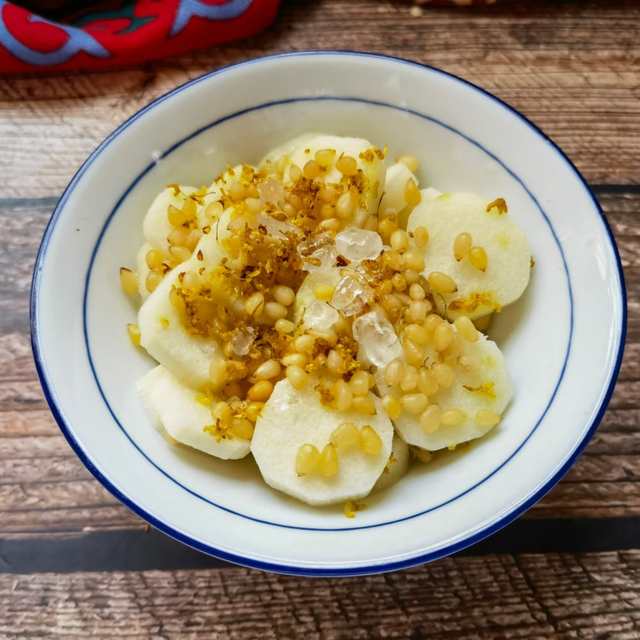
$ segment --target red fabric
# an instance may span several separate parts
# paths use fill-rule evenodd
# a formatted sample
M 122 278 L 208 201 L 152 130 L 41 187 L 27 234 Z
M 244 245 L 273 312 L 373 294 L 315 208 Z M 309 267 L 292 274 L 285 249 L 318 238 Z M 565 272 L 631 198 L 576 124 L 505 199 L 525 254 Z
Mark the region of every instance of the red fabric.
M 79 17 L 69 24 L 51 22 L 5 0 L 0 0 L 0 73 L 43 72 L 66 70 L 95 70 L 132 65 L 198 48 L 203 48 L 252 35 L 269 25 L 275 16 L 280 0 L 122 0 L 115 3 L 115 8 L 101 11 L 95 10 Z

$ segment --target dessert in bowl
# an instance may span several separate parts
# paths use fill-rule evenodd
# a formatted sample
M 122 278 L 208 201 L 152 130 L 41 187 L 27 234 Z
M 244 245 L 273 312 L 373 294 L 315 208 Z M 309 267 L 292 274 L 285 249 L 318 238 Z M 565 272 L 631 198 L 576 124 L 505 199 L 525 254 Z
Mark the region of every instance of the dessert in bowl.
M 50 404 L 67 437 L 89 468 L 116 495 L 162 531 L 206 552 L 255 567 L 324 576 L 393 570 L 450 553 L 484 537 L 521 513 L 562 477 L 597 425 L 614 384 L 624 339 L 624 288 L 617 251 L 595 200 L 569 160 L 524 118 L 482 90 L 442 72 L 403 61 L 365 54 L 307 53 L 251 61 L 202 77 L 157 100 L 117 129 L 87 160 L 62 197 L 46 233 L 33 280 L 33 350 Z M 315 200 L 313 232 L 329 234 L 336 259 L 329 275 L 305 288 L 320 255 L 298 250 L 305 238 L 291 240 L 291 269 L 212 307 L 233 309 L 238 317 L 220 329 L 226 334 L 194 336 L 179 314 L 200 305 L 199 286 L 181 288 L 169 280 L 189 271 L 179 266 L 199 259 L 215 272 L 213 258 L 198 244 L 214 238 L 212 254 L 232 230 L 259 234 L 261 224 L 218 227 L 230 205 L 255 206 L 255 216 L 265 215 L 266 204 L 286 213 L 286 193 L 274 203 L 261 184 L 285 191 L 301 181 L 344 190 L 327 198 L 325 214 Z M 183 384 L 207 419 L 190 423 L 209 448 L 235 447 L 247 454 L 216 457 L 192 442 L 175 445 L 169 418 L 147 411 L 154 388 L 165 398 Z M 225 366 L 212 366 L 211 342 L 199 372 L 182 374 L 152 344 L 161 330 L 185 329 L 190 339 L 216 342 Z M 168 309 L 146 339 L 136 301 L 123 296 L 117 273 L 123 265 L 138 275 L 145 269 L 146 304 L 164 285 Z M 504 376 L 463 380 L 464 351 L 495 344 Z M 171 204 L 174 226 L 155 236 L 143 223 L 158 192 L 181 201 Z M 356 314 L 345 315 L 340 295 L 350 280 L 366 271 L 364 286 L 374 290 Z M 220 199 L 206 193 L 229 167 L 251 166 L 242 194 L 230 183 Z M 260 333 L 260 345 L 270 344 L 248 365 L 230 349 L 249 328 Z M 380 340 L 356 340 L 391 324 L 396 357 L 384 363 L 380 356 Z M 392 474 L 393 458 L 410 468 L 397 483 L 372 493 L 375 483 Z M 264 168 L 268 153 L 297 138 L 270 175 Z M 127 339 L 125 326 L 134 324 L 156 363 Z M 360 192 L 348 179 L 352 159 L 372 193 Z M 165 368 L 140 396 L 138 381 L 159 365 Z M 169 233 L 198 227 L 192 238 L 168 244 Z M 500 261 L 499 246 L 517 247 L 518 261 Z M 298 138 L 310 132 L 324 141 L 313 149 Z M 383 249 L 362 242 L 363 230 L 378 236 Z M 260 247 L 250 246 L 248 266 L 256 266 Z M 360 486 L 326 491 L 343 485 L 346 475 Z M 268 214 L 276 223 L 292 225 L 293 219 Z M 509 223 L 519 236 L 490 226 Z M 478 289 L 477 282 L 491 277 L 492 287 Z M 169 226 L 169 206 L 157 208 Z M 256 301 L 256 323 L 246 321 Z M 340 146 L 363 140 L 357 151 Z M 410 467 L 405 444 L 417 459 Z

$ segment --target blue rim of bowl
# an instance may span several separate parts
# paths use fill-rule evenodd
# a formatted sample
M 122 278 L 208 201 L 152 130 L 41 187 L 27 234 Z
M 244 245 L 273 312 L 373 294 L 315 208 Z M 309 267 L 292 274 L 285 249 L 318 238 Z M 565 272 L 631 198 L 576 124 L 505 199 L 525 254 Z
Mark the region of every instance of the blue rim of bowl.
M 99 393 L 107 410 L 118 427 L 132 445 L 156 470 L 187 493 L 211 506 L 236 516 L 261 524 L 293 530 L 324 532 L 351 531 L 376 528 L 395 524 L 422 516 L 449 505 L 470 493 L 489 480 L 518 455 L 541 425 L 552 406 L 564 378 L 573 343 L 574 321 L 573 288 L 563 246 L 551 221 L 539 201 L 522 179 L 494 153 L 469 135 L 439 119 L 416 110 L 366 98 L 326 95 L 328 96 L 295 97 L 254 105 L 220 117 L 188 134 L 171 145 L 138 173 L 119 198 L 107 217 L 97 238 L 90 258 L 85 279 L 83 302 L 83 326 L 84 340 L 90 369 Z M 317 101 L 357 103 L 372 107 L 389 109 L 413 116 L 437 125 L 462 138 L 491 158 L 522 188 L 537 209 L 546 224 L 559 251 L 567 281 L 569 307 L 568 340 L 558 378 L 540 416 L 517 446 L 504 460 L 475 483 L 443 501 L 417 512 L 390 520 L 349 527 L 311 527 L 277 522 L 251 515 L 223 505 L 199 493 L 176 478 L 148 455 L 133 437 L 118 417 L 108 398 L 96 369 L 89 334 L 87 317 L 90 309 L 88 298 L 93 268 L 104 237 L 121 206 L 140 181 L 153 170 L 159 160 L 166 158 L 177 149 L 201 134 L 238 117 L 270 108 Z
M 561 479 L 584 449 L 601 421 L 614 389 L 621 365 L 627 329 L 627 296 L 620 255 L 613 235 L 597 199 L 586 181 L 572 162 L 554 141 L 549 138 L 543 131 L 515 109 L 483 88 L 455 75 L 431 66 L 398 57 L 380 54 L 345 50 L 326 50 L 275 54 L 224 66 L 185 83 L 157 98 L 131 116 L 103 140 L 82 164 L 65 189 L 45 230 L 35 263 L 30 298 L 31 343 L 37 372 L 46 399 L 54 417 L 67 441 L 91 473 L 119 500 L 162 532 L 194 549 L 239 565 L 287 574 L 309 576 L 351 576 L 392 571 L 417 565 L 453 554 L 484 539 L 507 525 L 529 508 L 551 489 Z M 504 108 L 523 122 L 549 144 L 568 165 L 589 196 L 606 232 L 616 264 L 621 298 L 621 322 L 616 358 L 603 399 L 587 431 L 563 465 L 527 499 L 498 520 L 464 539 L 431 552 L 394 562 L 342 568 L 319 568 L 278 564 L 232 554 L 200 542 L 170 527 L 137 505 L 112 484 L 90 460 L 75 438 L 55 402 L 47 381 L 39 345 L 36 311 L 40 276 L 48 242 L 58 218 L 63 210 L 61 206 L 85 170 L 111 141 L 134 120 L 168 98 L 202 81 L 232 69 L 276 59 L 336 55 L 388 60 L 437 73 L 463 84 L 482 94 Z

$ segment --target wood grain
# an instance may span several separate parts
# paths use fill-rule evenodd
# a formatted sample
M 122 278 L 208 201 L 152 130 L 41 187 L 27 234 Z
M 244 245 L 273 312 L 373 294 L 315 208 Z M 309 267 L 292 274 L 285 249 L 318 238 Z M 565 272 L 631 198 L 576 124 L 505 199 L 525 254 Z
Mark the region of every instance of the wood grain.
M 35 375 L 28 338 L 28 292 L 33 261 L 39 240 L 53 203 L 47 200 L 0 201 L 0 227 L 6 231 L 0 235 L 0 537 L 22 537 L 44 534 L 52 535 L 145 526 L 140 520 L 108 494 L 87 472 L 65 441 L 49 413 Z M 640 252 L 637 245 L 640 232 L 640 194 L 619 192 L 602 193 L 600 198 L 620 248 L 629 290 L 629 337 L 619 383 L 602 425 L 586 452 L 564 480 L 529 513 L 529 517 L 607 517 L 640 515 L 640 281 Z
M 563 147 L 592 183 L 637 183 L 640 151 L 640 5 L 634 0 L 596 0 L 576 2 L 539 1 L 510 3 L 487 9 L 426 9 L 419 18 L 410 13 L 411 3 L 388 0 L 291 0 L 284 3 L 276 24 L 269 31 L 249 40 L 131 70 L 98 74 L 0 78 L 0 197 L 24 197 L 57 196 L 86 155 L 119 123 L 153 98 L 198 75 L 229 63 L 273 52 L 318 48 L 371 50 L 415 59 L 460 75 L 489 89 L 527 114 Z
M 16 575 L 0 576 L 0 637 L 11 639 L 39 637 L 86 638 L 221 638 L 235 640 L 295 638 L 344 640 L 396 638 L 497 639 L 605 639 L 629 640 L 640 638 L 640 551 L 588 554 L 508 555 L 452 558 L 409 571 L 351 580 L 339 579 L 316 581 L 233 568 L 208 570 Z
M 640 549 L 620 550 L 635 546 L 640 504 L 640 96 L 640 4 L 635 0 L 550 0 L 505 2 L 487 9 L 426 9 L 415 17 L 410 0 L 283 0 L 281 15 L 272 29 L 250 40 L 129 70 L 98 74 L 0 78 L 0 446 L 0 638 L 203 638 L 412 639 L 593 639 L 640 640 Z M 435 65 L 482 85 L 524 112 L 562 146 L 591 183 L 602 185 L 599 194 L 621 251 L 629 293 L 629 334 L 619 384 L 598 433 L 571 472 L 527 517 L 463 556 L 447 559 L 410 571 L 353 580 L 308 580 L 224 567 L 155 533 L 143 533 L 144 523 L 102 489 L 75 456 L 52 419 L 35 376 L 28 340 L 28 293 L 36 247 L 57 197 L 83 159 L 114 127 L 153 98 L 198 75 L 226 64 L 268 53 L 312 48 L 336 48 L 380 51 Z M 93 569 L 85 573 L 5 574 L 1 571 L 71 571 Z M 614 548 L 615 552 L 522 554 L 517 552 L 600 550 Z

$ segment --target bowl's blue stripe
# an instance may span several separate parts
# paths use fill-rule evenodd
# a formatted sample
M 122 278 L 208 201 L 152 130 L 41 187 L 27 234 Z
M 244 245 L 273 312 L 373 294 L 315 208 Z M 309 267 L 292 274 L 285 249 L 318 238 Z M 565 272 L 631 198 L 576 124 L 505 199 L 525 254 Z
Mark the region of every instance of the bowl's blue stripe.
M 417 564 L 455 552 L 480 540 L 507 524 L 530 506 L 555 484 L 566 471 L 586 444 L 600 420 L 610 398 L 620 366 L 626 331 L 626 294 L 619 255 L 613 237 L 595 197 L 575 167 L 555 144 L 534 125 L 508 105 L 479 87 L 445 72 L 398 58 L 391 58 L 402 63 L 446 75 L 473 88 L 509 110 L 545 139 L 568 164 L 588 192 L 607 233 L 617 265 L 623 313 L 616 363 L 602 404 L 586 435 L 566 462 L 545 485 L 537 489 L 531 497 L 500 520 L 462 541 L 430 553 L 400 562 L 363 567 L 348 567 L 344 569 L 332 569 L 297 567 L 266 563 L 233 555 L 199 542 L 168 526 L 135 504 L 112 484 L 91 462 L 77 441 L 57 405 L 49 386 L 38 340 L 38 293 L 41 269 L 46 255 L 46 249 L 57 220 L 69 196 L 88 167 L 112 140 L 151 108 L 179 92 L 212 76 L 225 72 L 227 67 L 189 82 L 152 102 L 125 122 L 101 143 L 80 168 L 63 194 L 46 229 L 36 261 L 31 294 L 31 317 L 32 343 L 37 370 L 49 405 L 66 438 L 91 472 L 124 503 L 159 529 L 184 543 L 200 550 L 243 565 L 289 573 L 309 575 L 355 575 L 380 571 L 388 571 Z M 201 132 L 225 121 L 251 111 L 302 100 L 344 100 L 364 102 L 377 106 L 401 110 L 436 123 L 461 136 L 488 154 L 519 182 L 532 199 L 548 224 L 561 253 L 567 280 L 570 299 L 570 319 L 569 340 L 560 377 L 543 414 L 530 433 L 511 456 L 484 479 L 464 492 L 442 504 L 398 520 L 359 527 L 324 529 L 298 527 L 270 522 L 242 514 L 213 503 L 180 484 L 150 460 L 132 439 L 117 419 L 107 401 L 94 369 L 86 327 L 86 301 L 91 270 L 101 240 L 113 216 L 129 192 L 154 165 L 150 164 L 131 184 L 113 209 L 100 234 L 93 252 L 85 283 L 84 303 L 85 339 L 89 361 L 99 390 L 114 420 L 141 454 L 162 473 L 193 495 L 231 513 L 265 524 L 296 529 L 343 531 L 384 526 L 420 516 L 448 504 L 471 491 L 498 471 L 521 449 L 539 425 L 556 395 L 567 365 L 573 331 L 573 300 L 570 277 L 561 244 L 548 218 L 539 203 L 520 178 L 493 154 L 471 138 L 443 122 L 413 110 L 403 109 L 391 104 L 345 96 L 341 97 L 296 98 L 259 105 L 231 114 L 195 131 L 166 150 L 162 158 Z M 304 52 L 270 56 L 265 59 L 294 56 L 341 55 L 388 58 L 374 54 L 343 52 Z M 263 58 L 240 64 L 249 65 L 260 63 Z

